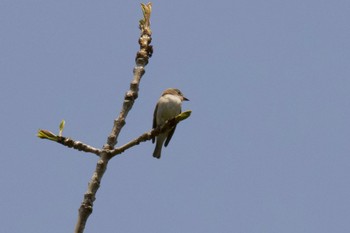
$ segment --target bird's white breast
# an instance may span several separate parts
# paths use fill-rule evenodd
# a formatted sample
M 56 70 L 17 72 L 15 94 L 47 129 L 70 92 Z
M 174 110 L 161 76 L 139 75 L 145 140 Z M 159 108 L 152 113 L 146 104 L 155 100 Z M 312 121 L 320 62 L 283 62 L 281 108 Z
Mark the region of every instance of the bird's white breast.
M 157 115 L 157 124 L 164 124 L 166 120 L 168 120 L 172 118 L 181 113 L 181 99 L 177 96 L 167 94 L 161 97 L 158 104 Z

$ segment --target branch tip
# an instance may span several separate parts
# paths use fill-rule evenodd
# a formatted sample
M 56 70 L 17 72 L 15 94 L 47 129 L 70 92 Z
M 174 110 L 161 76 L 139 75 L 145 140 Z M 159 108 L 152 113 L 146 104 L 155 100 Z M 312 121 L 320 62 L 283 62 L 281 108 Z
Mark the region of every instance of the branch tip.
M 152 10 L 152 3 L 150 2 L 146 4 L 142 3 L 141 4 L 142 11 L 143 15 L 143 17 L 140 21 L 139 19 L 139 27 L 141 31 L 146 32 L 148 32 L 145 34 L 151 35 L 150 24 L 150 18 Z
M 188 111 L 183 112 L 176 116 L 175 120 L 178 122 L 182 121 L 188 118 L 188 116 L 189 118 L 192 112 L 191 110 L 186 110 Z
M 47 130 L 43 130 L 39 129 L 37 134 L 37 138 L 38 137 L 42 139 L 46 139 L 50 140 L 55 141 L 57 142 L 59 137 L 51 132 Z

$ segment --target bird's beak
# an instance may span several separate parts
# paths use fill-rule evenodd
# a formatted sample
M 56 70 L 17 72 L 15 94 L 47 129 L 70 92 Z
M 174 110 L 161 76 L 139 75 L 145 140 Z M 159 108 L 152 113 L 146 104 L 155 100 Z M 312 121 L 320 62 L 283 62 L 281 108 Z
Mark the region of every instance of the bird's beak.
M 189 101 L 190 100 L 185 97 L 183 97 L 184 102 L 185 101 Z

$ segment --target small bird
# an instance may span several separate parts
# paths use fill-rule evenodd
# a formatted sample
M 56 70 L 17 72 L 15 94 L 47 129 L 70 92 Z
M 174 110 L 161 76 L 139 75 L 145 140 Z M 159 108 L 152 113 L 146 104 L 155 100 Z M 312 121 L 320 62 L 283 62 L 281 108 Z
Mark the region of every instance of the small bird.
M 181 105 L 183 101 L 189 101 L 181 92 L 179 89 L 171 88 L 167 88 L 162 94 L 156 105 L 154 113 L 153 124 L 153 128 L 163 125 L 166 121 L 176 116 L 181 113 Z M 176 126 L 173 127 L 173 128 L 157 136 L 156 146 L 152 156 L 159 159 L 161 156 L 161 152 L 163 144 L 164 143 L 165 148 L 169 143 L 174 133 Z M 155 143 L 155 138 L 153 138 L 151 143 Z

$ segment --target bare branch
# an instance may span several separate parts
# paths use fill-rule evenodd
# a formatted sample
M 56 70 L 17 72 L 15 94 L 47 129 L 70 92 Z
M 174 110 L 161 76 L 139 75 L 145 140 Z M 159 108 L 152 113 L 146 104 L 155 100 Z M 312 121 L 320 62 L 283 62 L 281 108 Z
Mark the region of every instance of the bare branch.
M 112 131 L 109 136 L 106 143 L 103 148 L 112 150 L 117 143 L 117 139 L 122 128 L 125 124 L 125 119 L 128 113 L 131 109 L 135 101 L 138 97 L 139 85 L 141 79 L 145 72 L 144 68 L 148 63 L 149 58 L 151 57 L 153 52 L 153 48 L 150 44 L 152 39 L 151 38 L 150 19 L 152 4 L 148 3 L 147 5 L 141 4 L 142 9 L 144 18 L 140 20 L 139 26 L 141 33 L 139 40 L 140 49 L 137 53 L 135 60 L 136 64 L 133 71 L 134 77 L 130 85 L 130 90 L 126 92 L 122 109 L 117 119 L 114 120 L 114 125 Z
M 138 96 L 139 84 L 143 75 L 145 72 L 144 68 L 148 63 L 149 58 L 152 56 L 153 49 L 151 45 L 151 37 L 150 20 L 152 5 L 153 4 L 150 3 L 146 4 L 141 4 L 142 7 L 143 17 L 140 21 L 139 27 L 141 31 L 141 34 L 139 39 L 140 49 L 137 53 L 135 61 L 136 63 L 133 72 L 134 77 L 130 85 L 130 90 L 126 92 L 122 108 L 117 119 L 115 119 L 113 128 L 101 152 L 99 161 L 97 163 L 96 168 L 88 185 L 88 188 L 84 196 L 84 199 L 79 209 L 79 214 L 75 229 L 75 233 L 82 233 L 85 228 L 86 222 L 93 210 L 93 203 L 96 198 L 96 193 L 100 185 L 101 180 L 106 170 L 108 162 L 112 158 L 108 152 L 108 151 L 112 150 L 117 143 L 117 139 L 121 130 L 125 124 L 125 120 L 134 103 Z
M 119 147 L 112 150 L 105 150 L 104 152 L 107 156 L 108 160 L 117 155 L 122 153 L 126 150 L 132 147 L 141 143 L 149 140 L 168 130 L 173 127 L 181 121 L 187 119 L 191 115 L 191 111 L 186 111 L 181 113 L 177 116 L 165 122 L 165 124 L 143 134 L 137 138 Z M 55 135 L 51 132 L 46 130 L 39 130 L 38 134 L 46 135 L 50 135 L 45 137 L 41 136 L 44 139 L 48 139 L 54 141 L 71 148 L 77 149 L 77 150 L 86 152 L 93 153 L 99 156 L 102 152 L 101 150 L 88 145 L 83 143 L 79 141 L 74 141 L 73 139 Z

